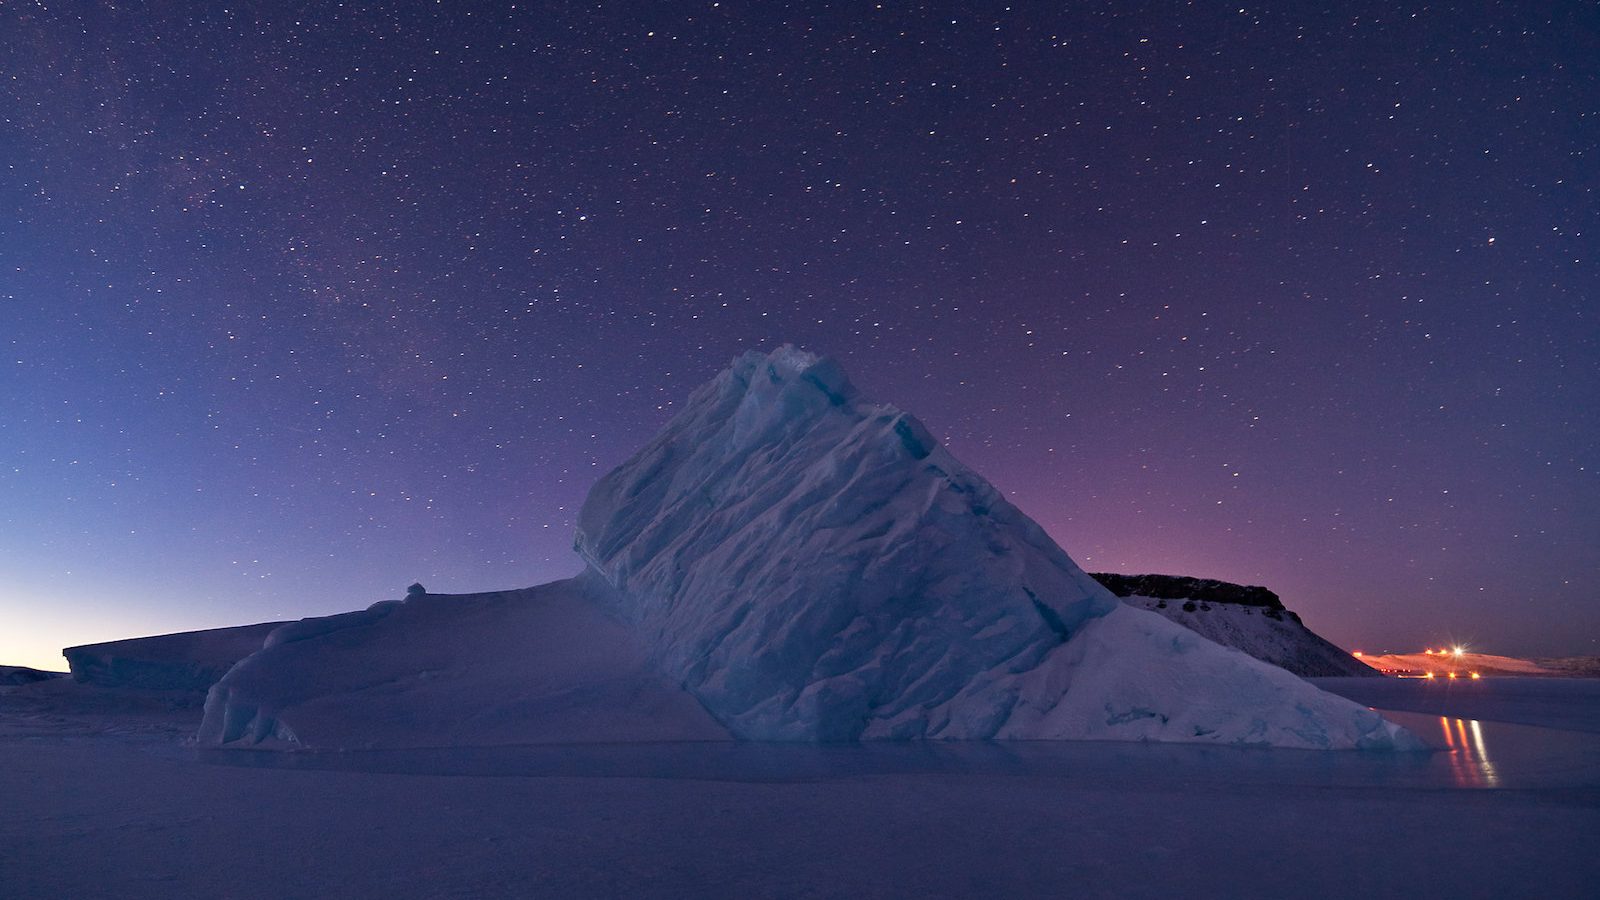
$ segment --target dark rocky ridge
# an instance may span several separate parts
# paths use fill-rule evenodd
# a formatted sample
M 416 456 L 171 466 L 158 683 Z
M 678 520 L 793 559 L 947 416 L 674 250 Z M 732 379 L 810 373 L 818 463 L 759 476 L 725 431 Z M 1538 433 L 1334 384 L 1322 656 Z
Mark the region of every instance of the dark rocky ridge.
M 1092 577 L 1120 598 L 1137 595 L 1156 599 L 1227 603 L 1285 611 L 1284 605 L 1274 592 L 1262 586 L 1247 586 L 1210 579 L 1158 574 L 1127 575 L 1115 573 L 1090 573 Z

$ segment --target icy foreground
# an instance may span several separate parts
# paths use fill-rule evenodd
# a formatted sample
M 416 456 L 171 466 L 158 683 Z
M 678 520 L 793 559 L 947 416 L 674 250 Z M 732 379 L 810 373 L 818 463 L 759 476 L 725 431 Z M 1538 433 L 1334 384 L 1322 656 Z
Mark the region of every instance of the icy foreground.
M 1033 522 L 948 452 L 909 413 L 863 401 L 836 363 L 787 347 L 768 355 L 749 353 L 693 394 L 686 406 L 644 449 L 595 485 L 580 514 L 576 548 L 615 591 L 614 599 L 662 667 L 737 736 L 760 740 L 949 739 L 1103 739 L 1254 743 L 1303 748 L 1412 748 L 1416 739 L 1361 706 L 1319 690 L 1282 670 L 1213 643 L 1157 615 L 1124 605 L 1082 570 Z
M 441 897 L 838 898 L 1338 898 L 1385 896 L 1592 898 L 1600 875 L 1600 734 L 1443 719 L 1436 697 L 1416 731 L 1442 749 L 1433 754 L 1313 753 L 1197 745 L 1094 742 L 957 742 L 838 745 L 686 743 L 322 753 L 155 752 L 121 734 L 90 739 L 17 711 L 18 693 L 0 692 L 0 884 L 5 898 L 62 898 L 279 900 L 318 897 L 436 900 Z M 1600 693 L 1563 693 L 1570 714 L 1600 710 Z M 1348 679 L 1351 685 L 1438 689 L 1411 679 Z M 16 691 L 70 688 L 79 693 L 114 691 L 60 679 Z M 1490 706 L 1521 713 L 1545 707 L 1520 694 Z M 1529 688 L 1576 688 L 1600 683 L 1540 679 Z M 1483 679 L 1474 687 L 1493 693 L 1518 679 Z

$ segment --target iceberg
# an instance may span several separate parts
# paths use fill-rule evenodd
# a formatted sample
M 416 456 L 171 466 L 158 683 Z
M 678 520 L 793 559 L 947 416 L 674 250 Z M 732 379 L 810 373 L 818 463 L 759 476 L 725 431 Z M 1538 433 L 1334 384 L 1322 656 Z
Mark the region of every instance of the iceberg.
M 862 399 L 837 362 L 786 346 L 769 354 L 747 353 L 698 391 L 651 442 L 594 486 L 580 512 L 575 548 L 611 590 L 607 599 L 638 632 L 668 676 L 681 682 L 730 732 L 745 739 L 831 741 L 870 739 L 1114 739 L 1225 742 L 1313 748 L 1416 747 L 1413 737 L 1366 708 L 1318 690 L 1290 673 L 1218 645 L 1153 613 L 1121 603 L 991 485 L 951 455 L 912 414 Z
M 518 591 L 436 596 L 413 584 L 405 599 L 384 601 L 362 611 L 283 624 L 210 687 L 198 739 L 205 744 L 334 747 L 426 747 L 543 742 L 684 740 L 835 741 L 935 739 L 1099 739 L 1239 743 L 1311 748 L 1410 749 L 1421 743 L 1374 712 L 1119 599 L 1079 567 L 1040 527 L 941 446 L 915 416 L 862 399 L 836 362 L 786 346 L 769 354 L 747 353 L 698 391 L 653 440 L 594 486 L 580 512 L 574 547 L 588 566 L 577 578 Z

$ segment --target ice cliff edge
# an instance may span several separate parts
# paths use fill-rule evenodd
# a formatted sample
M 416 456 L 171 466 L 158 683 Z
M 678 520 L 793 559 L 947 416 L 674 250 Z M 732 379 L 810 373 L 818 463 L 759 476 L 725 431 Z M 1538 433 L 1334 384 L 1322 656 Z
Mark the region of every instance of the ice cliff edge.
M 936 442 L 919 420 L 892 407 L 863 401 L 836 362 L 785 346 L 770 354 L 748 353 L 692 395 L 683 410 L 635 456 L 597 482 L 580 512 L 575 549 L 610 586 L 614 603 L 666 670 L 737 736 L 779 740 L 1085 738 L 1253 743 L 1320 748 L 1407 748 L 1415 739 L 1369 710 L 1318 690 L 1288 673 L 1212 643 L 1156 615 L 1126 606 L 1081 569 L 1031 520 Z

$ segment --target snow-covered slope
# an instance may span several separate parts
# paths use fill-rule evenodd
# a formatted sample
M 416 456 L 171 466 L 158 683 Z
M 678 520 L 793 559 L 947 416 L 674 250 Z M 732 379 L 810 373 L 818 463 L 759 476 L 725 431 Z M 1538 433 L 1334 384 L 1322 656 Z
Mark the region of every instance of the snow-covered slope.
M 272 632 L 261 651 L 239 662 L 209 693 L 199 740 L 211 744 L 285 741 L 313 747 L 402 747 L 554 742 L 728 739 L 728 734 L 689 695 L 657 674 L 635 634 L 608 616 L 584 590 L 581 579 L 515 591 L 457 595 L 415 594 L 356 612 L 289 623 Z
M 1129 605 L 1157 613 L 1221 645 L 1231 647 L 1303 677 L 1382 677 L 1380 672 L 1306 628 L 1297 615 L 1285 608 L 1276 594 L 1264 588 L 1182 576 L 1094 573 L 1094 577 Z
M 63 650 L 76 681 L 106 687 L 128 687 L 148 690 L 204 692 L 239 660 L 260 648 L 267 635 L 282 623 L 275 622 L 252 625 L 178 633 L 72 647 Z
M 576 549 L 616 591 L 616 602 L 671 678 L 683 682 L 735 735 L 758 739 L 846 740 L 861 738 L 1089 738 L 1240 742 L 1326 748 L 1415 746 L 1413 738 L 1365 708 L 1317 690 L 1283 670 L 1208 641 L 1160 616 L 1126 606 L 1079 568 L 1041 529 L 942 447 L 915 418 L 892 407 L 863 402 L 836 363 L 787 347 L 768 355 L 748 353 L 698 391 L 654 440 L 595 486 L 580 513 Z

